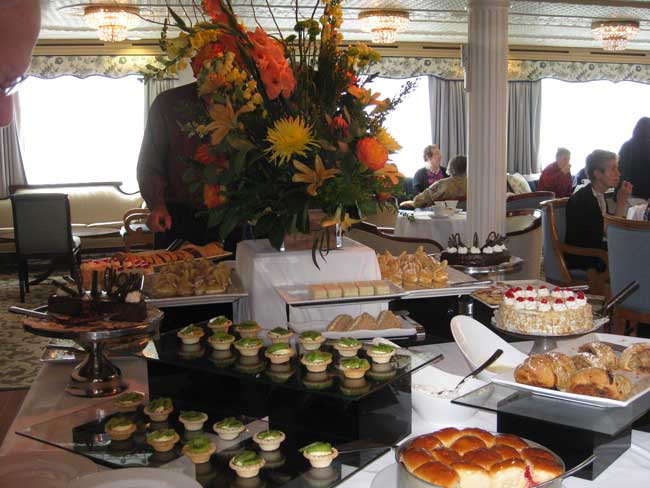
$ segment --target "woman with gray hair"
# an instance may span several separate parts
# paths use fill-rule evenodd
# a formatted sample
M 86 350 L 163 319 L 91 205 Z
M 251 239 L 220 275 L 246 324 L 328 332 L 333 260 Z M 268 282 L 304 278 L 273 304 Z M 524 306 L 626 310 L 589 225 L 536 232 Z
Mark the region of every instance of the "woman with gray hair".
M 432 144 L 427 146 L 426 146 L 423 152 L 423 156 L 426 166 L 418 170 L 413 177 L 413 187 L 416 193 L 419 193 L 423 191 L 434 183 L 448 176 L 445 168 L 441 166 L 442 155 L 437 145 Z
M 449 161 L 447 168 L 450 176 L 435 182 L 415 197 L 413 203 L 414 207 L 419 208 L 430 206 L 434 201 L 447 200 L 456 200 L 466 198 L 467 186 L 466 172 L 467 168 L 467 158 L 463 155 L 457 155 Z

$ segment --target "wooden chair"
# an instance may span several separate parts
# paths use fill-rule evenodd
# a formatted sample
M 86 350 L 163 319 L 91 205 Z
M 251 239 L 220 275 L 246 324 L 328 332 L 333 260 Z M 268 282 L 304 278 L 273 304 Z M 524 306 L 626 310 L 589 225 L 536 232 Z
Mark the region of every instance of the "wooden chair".
M 547 281 L 564 286 L 571 286 L 588 284 L 587 272 L 580 270 L 569 270 L 565 260 L 565 254 L 594 257 L 602 259 L 608 265 L 608 255 L 606 250 L 573 246 L 565 243 L 566 227 L 566 207 L 569 197 L 542 202 L 543 213 L 542 218 L 543 235 L 544 239 L 543 246 L 545 276 Z
M 539 279 L 541 271 L 542 245 L 542 214 L 541 210 L 530 208 L 507 211 L 506 222 L 507 235 L 508 239 L 507 245 L 511 254 L 522 258 L 524 262 L 521 270 L 508 276 L 508 279 L 518 280 L 525 279 Z
M 20 302 L 25 302 L 25 294 L 29 292 L 29 286 L 37 284 L 48 278 L 55 266 L 50 267 L 47 271 L 33 280 L 29 281 L 29 259 L 64 260 L 69 267 L 73 277 L 78 277 L 78 267 L 81 261 L 79 237 L 72 235 L 69 203 L 67 194 L 43 193 L 23 193 L 11 195 L 14 229 L 14 238 L 19 269 Z
M 522 193 L 508 196 L 506 200 L 506 211 L 511 211 L 528 208 L 537 209 L 541 209 L 541 203 L 555 198 L 554 192 L 548 191 L 536 191 L 534 192 Z
M 440 244 L 433 240 L 407 237 L 398 237 L 384 232 L 376 226 L 367 222 L 362 222 L 353 226 L 345 235 L 350 238 L 368 246 L 372 248 L 378 253 L 382 253 L 388 250 L 394 255 L 398 255 L 404 251 L 411 253 L 419 246 L 423 247 L 425 252 L 429 254 L 440 253 L 443 248 Z
M 605 219 L 608 247 L 612 293 L 615 294 L 632 281 L 636 281 L 640 284 L 640 288 L 615 309 L 614 322 L 618 331 L 629 333 L 639 323 L 650 323 L 650 245 L 650 222 L 633 220 L 610 216 L 606 216 Z M 624 321 L 625 327 L 620 327 Z
M 151 211 L 146 208 L 138 208 L 129 210 L 124 214 L 123 219 L 124 225 L 120 230 L 120 234 L 124 243 L 124 246 L 127 252 L 134 246 L 153 246 L 154 238 L 154 233 L 148 227 L 146 223 Z

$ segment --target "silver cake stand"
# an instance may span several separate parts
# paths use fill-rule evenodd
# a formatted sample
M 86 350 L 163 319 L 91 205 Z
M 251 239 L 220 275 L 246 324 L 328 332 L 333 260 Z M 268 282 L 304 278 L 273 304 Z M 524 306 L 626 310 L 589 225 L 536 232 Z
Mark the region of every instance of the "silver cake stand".
M 133 326 L 114 329 L 103 329 L 99 328 L 83 331 L 75 330 L 73 325 L 69 329 L 53 330 L 39 327 L 37 321 L 22 324 L 25 330 L 36 335 L 52 338 L 73 340 L 81 346 L 87 354 L 86 358 L 73 369 L 66 391 L 72 395 L 84 397 L 100 397 L 113 395 L 122 392 L 127 388 L 127 384 L 123 381 L 120 369 L 105 356 L 104 351 L 105 347 L 112 347 L 149 337 L 158 331 L 163 315 L 161 311 L 157 309 L 149 310 L 148 317 L 142 322 L 134 322 Z M 14 311 L 52 322 L 53 318 L 44 313 L 29 311 L 23 309 Z
M 502 274 L 515 272 L 521 270 L 524 260 L 521 258 L 516 256 L 512 256 L 509 261 L 497 265 L 487 266 L 475 266 L 453 265 L 449 265 L 462 272 L 472 276 L 483 275 Z

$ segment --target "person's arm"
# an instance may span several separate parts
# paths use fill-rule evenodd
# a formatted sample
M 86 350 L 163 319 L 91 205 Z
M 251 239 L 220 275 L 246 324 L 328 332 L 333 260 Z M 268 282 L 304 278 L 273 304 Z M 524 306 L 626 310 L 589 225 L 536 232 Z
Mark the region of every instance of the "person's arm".
M 426 168 L 422 168 L 416 172 L 413 179 L 413 187 L 416 193 L 417 194 L 422 193 L 428 186 L 426 178 Z
M 161 232 L 171 227 L 171 220 L 165 203 L 165 192 L 168 184 L 166 167 L 169 148 L 169 143 L 164 113 L 165 109 L 162 98 L 158 97 L 153 103 L 150 109 L 144 134 L 137 165 L 137 178 L 142 196 L 151 212 L 148 222 L 149 227 L 155 232 Z
M 625 217 L 628 202 L 633 190 L 633 185 L 629 182 L 623 180 L 616 194 L 616 205 L 614 215 L 618 217 Z
M 416 208 L 420 208 L 429 206 L 435 201 L 440 199 L 440 197 L 444 191 L 443 185 L 439 185 L 440 181 L 437 181 L 416 196 L 413 201 Z

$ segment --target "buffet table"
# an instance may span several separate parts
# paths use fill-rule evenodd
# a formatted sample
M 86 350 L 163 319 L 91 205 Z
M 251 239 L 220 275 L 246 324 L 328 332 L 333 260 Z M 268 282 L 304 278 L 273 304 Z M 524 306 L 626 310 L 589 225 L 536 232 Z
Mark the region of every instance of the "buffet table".
M 68 364 L 45 364 L 29 392 L 0 449 L 0 467 L 4 461 L 2 456 L 50 451 L 60 452 L 69 458 L 72 464 L 78 455 L 65 452 L 57 448 L 16 435 L 14 432 L 46 420 L 66 414 L 106 401 L 106 398 L 90 399 L 73 397 L 63 392 L 72 366 Z M 575 478 L 571 478 L 565 481 L 563 486 L 570 488 L 608 488 L 622 486 L 629 488 L 646 487 L 650 478 L 650 434 L 634 431 L 632 439 L 632 447 L 627 451 L 611 466 L 593 482 Z M 447 343 L 416 348 L 442 352 L 446 358 L 435 366 L 446 371 L 458 374 L 467 374 L 469 367 L 455 343 Z M 343 488 L 369 488 L 376 475 L 394 462 L 394 455 L 390 453 L 380 458 L 339 486 Z M 135 358 L 115 360 L 133 389 L 147 391 L 146 364 L 144 360 Z M 496 429 L 496 415 L 481 411 L 466 422 L 454 425 L 461 427 L 472 426 L 492 430 Z M 449 424 L 436 424 L 421 418 L 413 411 L 413 435 L 429 432 Z M 518 347 L 526 352 L 530 348 L 531 343 L 518 343 Z M 189 462 L 183 465 L 183 469 L 193 469 L 193 465 Z M 180 469 L 177 464 L 173 469 Z
M 394 234 L 394 236 L 427 239 L 431 239 L 446 247 L 449 236 L 453 234 L 459 233 L 464 240 L 466 238 L 465 234 L 467 219 L 467 214 L 464 212 L 447 217 L 432 217 L 434 212 L 428 211 L 416 211 L 413 212 L 409 211 L 399 211 L 398 214 Z

